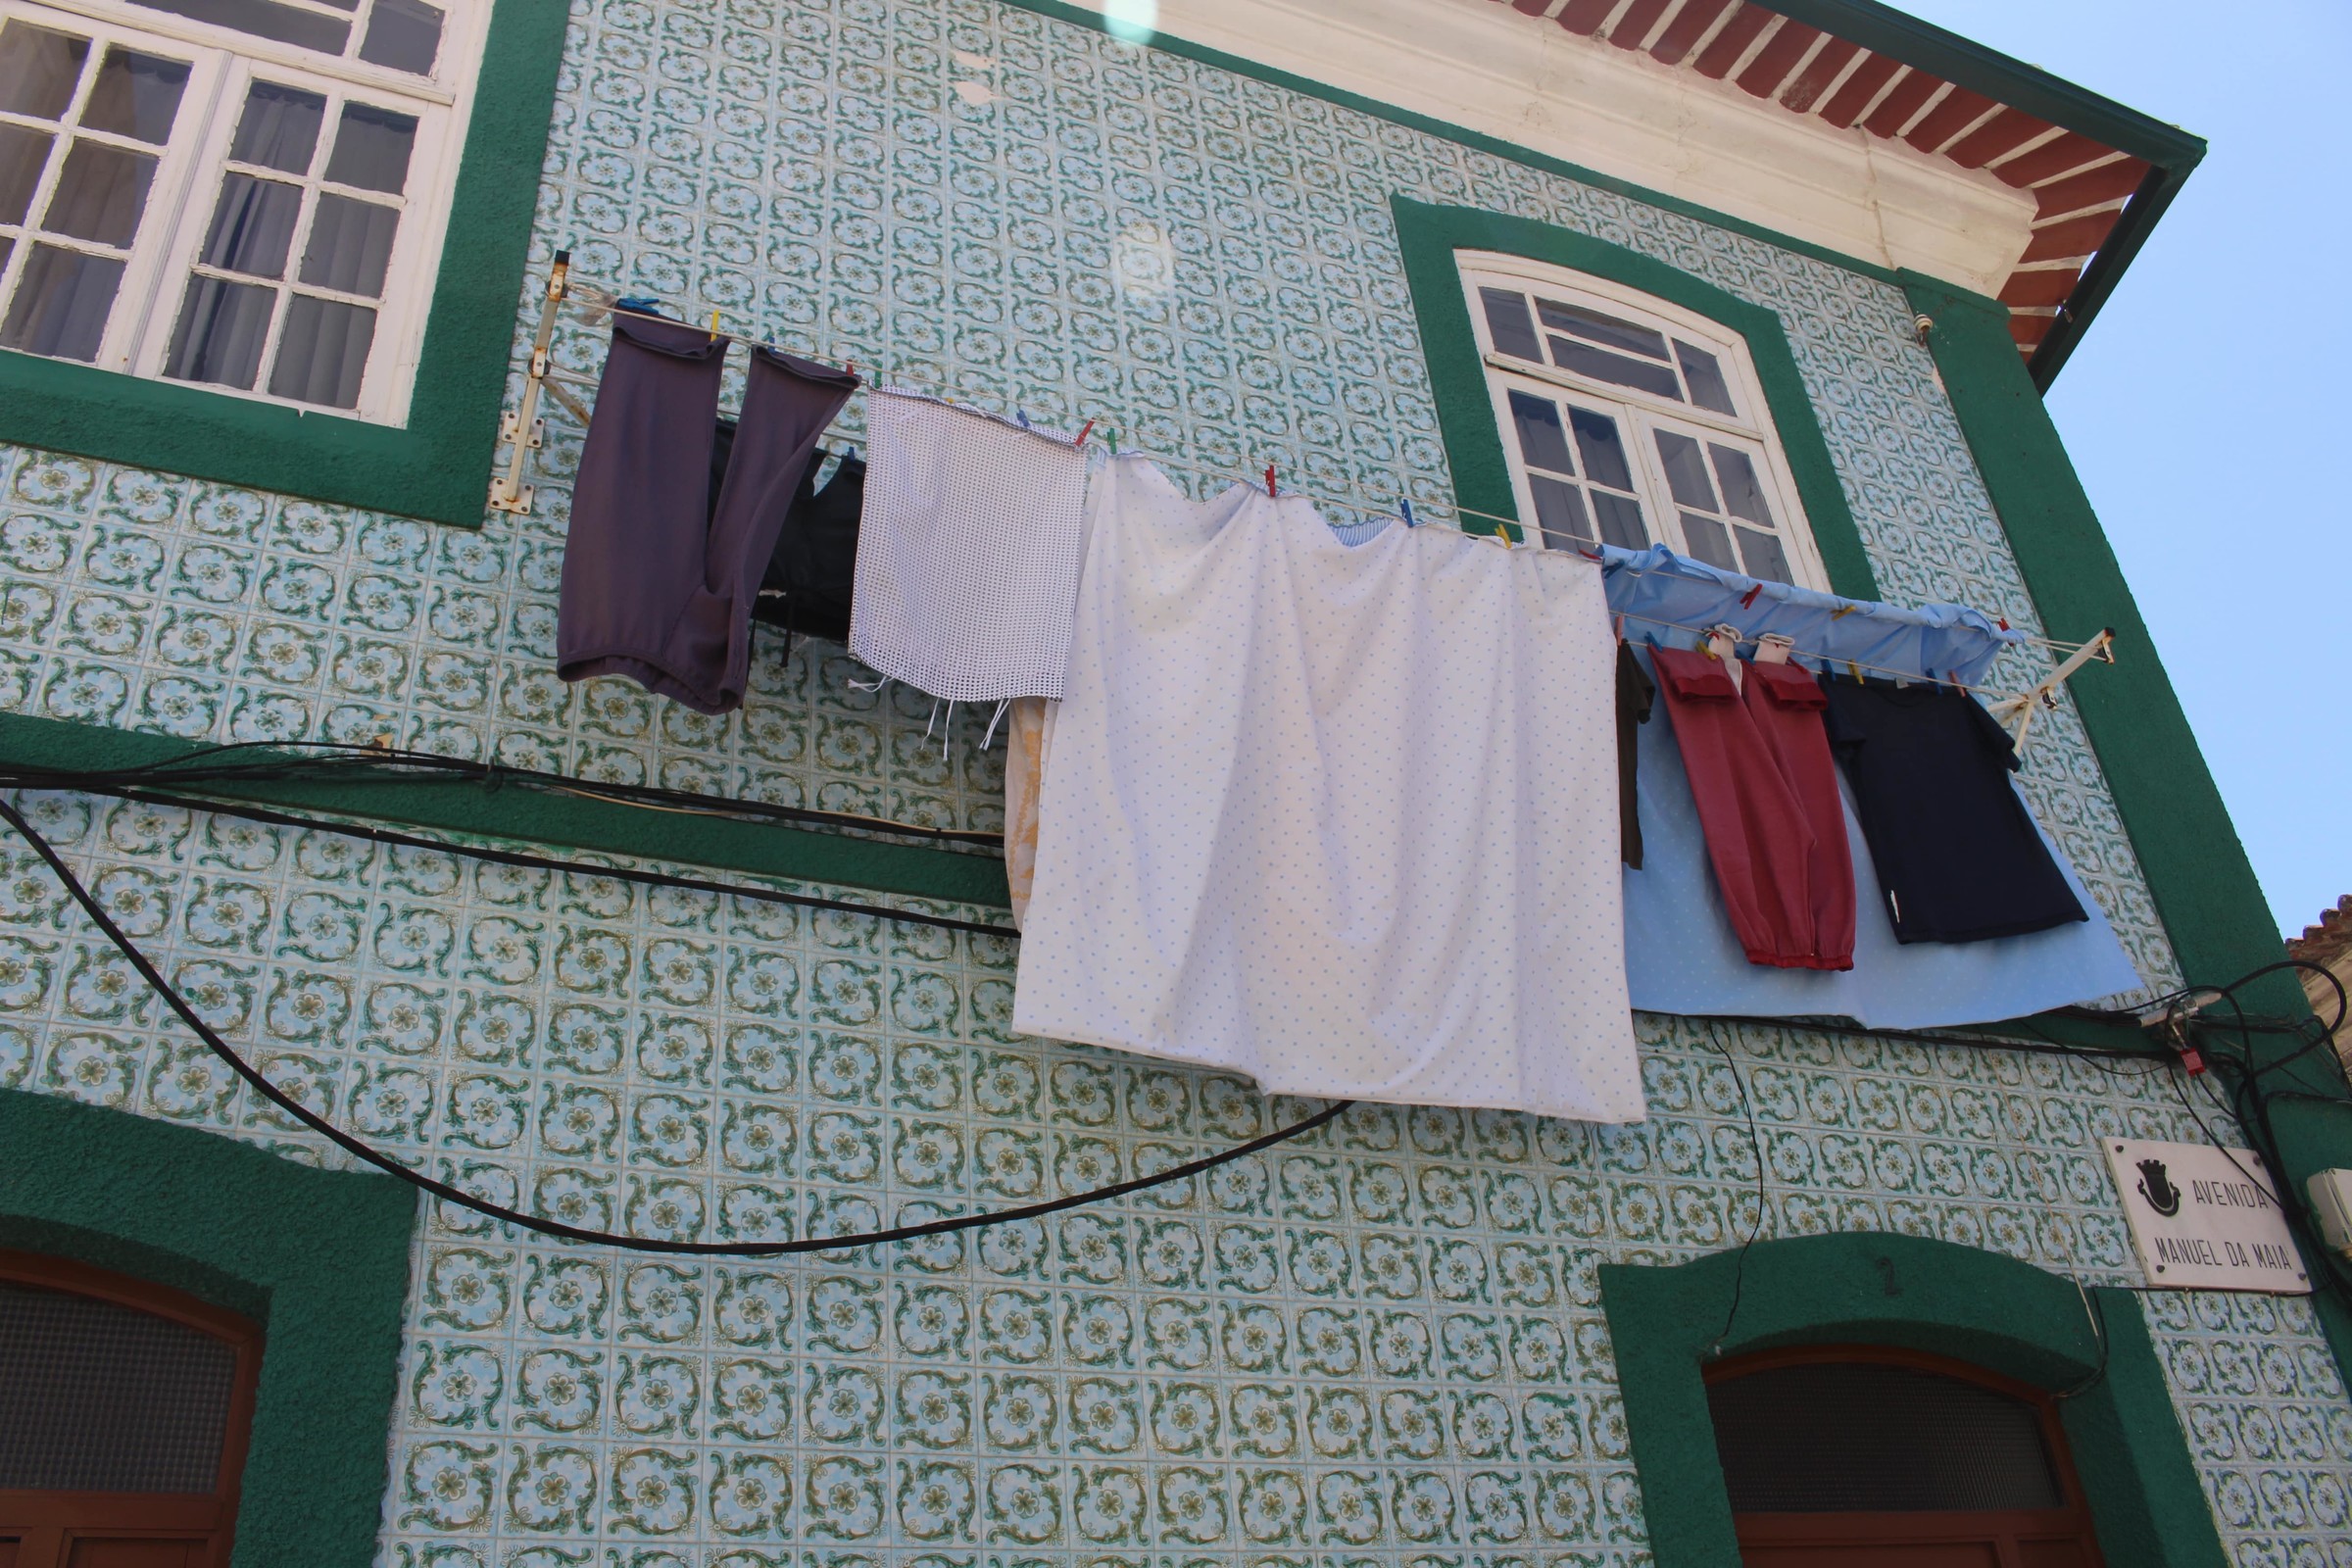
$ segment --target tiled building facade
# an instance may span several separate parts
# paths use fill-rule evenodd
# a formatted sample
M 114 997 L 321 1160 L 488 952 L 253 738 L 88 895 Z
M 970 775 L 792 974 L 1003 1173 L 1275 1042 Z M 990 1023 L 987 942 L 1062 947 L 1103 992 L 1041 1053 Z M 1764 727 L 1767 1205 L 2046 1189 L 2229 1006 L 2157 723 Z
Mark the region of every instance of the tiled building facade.
M 764 1261 L 677 1260 L 549 1241 L 429 1203 L 416 1223 L 378 1551 L 395 1568 L 973 1568 L 1036 1564 L 1639 1564 L 1649 1550 L 1597 1269 L 1690 1260 L 1746 1239 L 1890 1231 L 1996 1252 L 2085 1285 L 2142 1285 L 2097 1139 L 2201 1137 L 2165 1072 L 2035 1053 L 1642 1014 L 1648 1121 L 1625 1129 L 1368 1104 L 1303 1140 L 1135 1198 L 952 1239 Z M 1304 490 L 1444 510 L 1449 466 L 1391 212 L 1397 196 L 1526 217 L 1658 260 L 1780 315 L 1884 597 L 1968 604 L 2031 630 L 2042 622 L 1902 289 L 1862 271 L 1308 92 L 997 0 L 574 0 L 543 172 L 514 329 L 515 387 L 553 253 L 612 289 L 1046 423 L 1118 426 L 1123 440 L 1218 472 L 1277 464 Z M 839 1233 L 1076 1192 L 1206 1153 L 1307 1113 L 1226 1077 L 1012 1034 L 1010 943 L 461 858 L 125 801 L 41 793 L 25 808 L 213 1025 L 306 1103 L 385 1149 L 494 1200 L 654 1237 L 738 1241 Z M 985 717 L 887 689 L 836 645 L 759 643 L 747 707 L 713 720 L 608 679 L 568 688 L 553 674 L 555 601 L 578 426 L 553 409 L 532 511 L 463 529 L 26 447 L 0 456 L 0 704 L 20 714 L 206 741 L 369 740 L 559 771 L 986 830 L 1002 823 L 1001 753 L 979 746 Z M 2352 1562 L 2352 1407 L 2308 1300 L 2152 1293 L 2139 1298 L 2221 1539 L 2240 1568 Z M 0 909 L 0 1085 L 202 1128 L 304 1161 L 343 1159 L 262 1103 L 180 1028 L 28 855 L 14 851 Z M 2100 763 L 2070 702 L 2038 729 L 2023 782 L 2155 992 L 2184 978 Z M 602 332 L 570 318 L 555 363 L 592 377 Z

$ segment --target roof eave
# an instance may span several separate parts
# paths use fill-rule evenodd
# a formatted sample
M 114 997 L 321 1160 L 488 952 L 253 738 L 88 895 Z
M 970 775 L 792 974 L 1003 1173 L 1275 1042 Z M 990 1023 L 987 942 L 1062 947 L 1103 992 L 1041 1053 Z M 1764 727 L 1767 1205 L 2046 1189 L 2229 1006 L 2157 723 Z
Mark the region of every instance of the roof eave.
M 2046 391 L 2169 204 L 2208 150 L 2204 139 L 1964 37 L 1872 0 L 1750 0 L 1762 8 L 1844 39 L 2144 161 L 2151 169 L 2062 306 L 2055 324 L 2028 363 L 2036 388 Z

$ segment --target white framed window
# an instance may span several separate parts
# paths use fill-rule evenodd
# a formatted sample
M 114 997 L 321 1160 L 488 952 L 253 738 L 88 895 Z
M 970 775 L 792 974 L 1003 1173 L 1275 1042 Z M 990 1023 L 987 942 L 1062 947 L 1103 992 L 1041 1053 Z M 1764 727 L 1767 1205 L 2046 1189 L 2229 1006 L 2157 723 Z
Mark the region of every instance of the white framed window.
M 490 0 L 0 0 L 0 347 L 281 404 L 350 413 L 382 423 L 405 422 Z
M 1703 318 L 1609 281 L 1506 256 L 1464 253 L 1457 258 L 1517 498 L 1531 539 L 1552 549 L 1592 548 L 1598 542 L 1636 550 L 1655 544 L 1732 571 L 1825 590 L 1829 584 L 1743 340 Z

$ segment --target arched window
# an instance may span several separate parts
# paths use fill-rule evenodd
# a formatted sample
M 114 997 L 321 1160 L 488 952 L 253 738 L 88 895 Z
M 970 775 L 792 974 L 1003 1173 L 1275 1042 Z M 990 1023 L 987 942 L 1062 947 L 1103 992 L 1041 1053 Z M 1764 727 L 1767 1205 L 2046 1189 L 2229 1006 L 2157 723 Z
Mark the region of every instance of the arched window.
M 1732 571 L 1821 589 L 1829 586 L 1743 340 L 1700 316 L 1605 280 L 1501 255 L 1463 252 L 1460 269 L 1518 501 L 1530 539 L 1559 550 L 1602 543 L 1636 550 L 1656 543 Z
M 30 1253 L 0 1251 L 0 1568 L 225 1568 L 261 1357 L 262 1332 L 253 1322 L 180 1293 L 74 1262 Z
M 1945 1358 L 1878 1348 L 1808 1348 L 1732 1358 L 1709 1370 L 1706 1382 L 1716 1442 L 1746 1568 L 2098 1568 L 2100 1561 L 2085 1505 L 2050 1397 L 2040 1391 Z

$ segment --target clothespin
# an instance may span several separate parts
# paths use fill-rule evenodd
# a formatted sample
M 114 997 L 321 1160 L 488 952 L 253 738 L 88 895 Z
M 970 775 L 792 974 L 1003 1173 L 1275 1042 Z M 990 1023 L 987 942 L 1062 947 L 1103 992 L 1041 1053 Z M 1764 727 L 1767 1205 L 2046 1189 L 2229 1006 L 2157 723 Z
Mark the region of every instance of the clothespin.
M 1998 629 L 2005 631 L 2011 630 L 2010 624 L 2005 617 L 1999 617 L 1997 620 Z
M 709 330 L 711 340 L 715 341 L 719 335 L 719 330 L 721 312 L 715 308 L 711 311 Z
M 1626 617 L 1622 612 L 1613 616 L 1613 627 L 1616 641 L 1622 645 L 1626 640 Z
M 1026 430 L 1032 427 L 1024 410 L 1016 406 L 1016 416 L 1019 425 Z
M 1105 440 L 1108 451 L 1115 457 L 1118 451 L 1119 432 L 1114 426 L 1105 429 Z
M 1740 608 L 1744 609 L 1749 608 L 1760 594 L 1763 584 L 1759 581 L 1750 588 L 1742 597 L 1740 602 Z
M 1085 423 L 1075 440 L 1072 446 L 1082 448 L 1095 425 L 1096 420 L 1090 417 Z
M 854 377 L 856 375 L 857 366 L 855 360 L 845 362 L 844 371 Z
M 1274 465 L 1269 464 L 1264 471 L 1266 490 L 1269 498 L 1277 497 L 1276 468 Z
M 1399 497 L 1399 510 L 1403 523 L 1408 528 L 1416 526 L 1409 499 Z
M 1860 607 L 1852 602 L 1842 606 L 1833 613 L 1833 620 L 1841 619 L 1846 615 L 1853 612 Z
M 1844 662 L 1848 671 L 1857 684 L 1864 683 L 1863 673 L 1857 663 L 1849 660 Z

